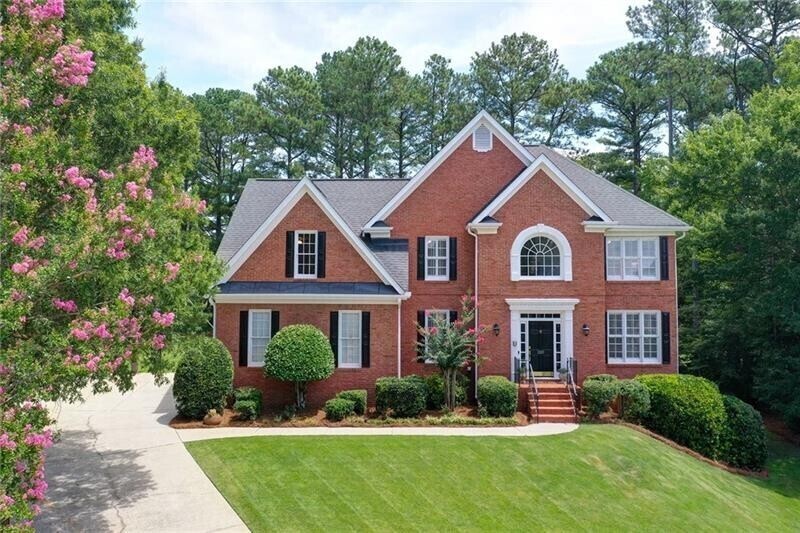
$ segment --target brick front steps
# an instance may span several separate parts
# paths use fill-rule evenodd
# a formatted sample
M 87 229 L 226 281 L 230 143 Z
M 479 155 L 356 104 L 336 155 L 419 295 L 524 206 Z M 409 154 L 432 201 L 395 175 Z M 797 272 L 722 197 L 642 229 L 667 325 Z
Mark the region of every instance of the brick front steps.
M 535 397 L 533 384 L 527 384 L 520 386 L 527 389 L 527 400 L 528 412 L 533 422 L 553 422 L 576 423 L 577 417 L 567 385 L 558 381 L 540 380 L 535 384 L 538 391 L 538 403 Z

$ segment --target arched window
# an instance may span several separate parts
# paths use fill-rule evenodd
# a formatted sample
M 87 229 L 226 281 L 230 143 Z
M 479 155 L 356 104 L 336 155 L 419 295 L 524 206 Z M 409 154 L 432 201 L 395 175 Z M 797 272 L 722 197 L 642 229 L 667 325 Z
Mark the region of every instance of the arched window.
M 531 238 L 523 245 L 520 256 L 520 273 L 522 277 L 557 277 L 561 275 L 561 257 L 558 247 L 553 240 L 545 236 L 536 236 Z
M 539 223 L 520 232 L 512 245 L 510 261 L 512 281 L 529 280 L 561 280 L 572 281 L 571 248 L 565 236 L 559 230 Z

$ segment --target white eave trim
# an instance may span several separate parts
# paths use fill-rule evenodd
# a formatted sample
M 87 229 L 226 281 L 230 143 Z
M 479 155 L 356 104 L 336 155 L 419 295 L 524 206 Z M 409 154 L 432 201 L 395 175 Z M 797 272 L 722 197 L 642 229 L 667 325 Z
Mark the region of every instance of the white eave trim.
M 421 169 L 413 177 L 384 207 L 365 224 L 365 231 L 369 230 L 374 223 L 385 219 L 427 179 L 453 151 L 465 141 L 479 125 L 483 124 L 511 150 L 526 166 L 531 164 L 534 160 L 530 152 L 509 133 L 486 111 L 482 110 L 441 150 Z
M 325 294 L 217 294 L 214 298 L 214 304 L 316 304 L 371 305 L 390 304 L 395 305 L 411 296 L 410 292 L 396 295 L 347 295 Z
M 526 169 L 471 221 L 476 224 L 488 216 L 493 216 L 504 205 L 540 170 L 544 170 L 564 192 L 590 215 L 597 216 L 607 223 L 612 219 L 601 209 L 562 172 L 546 155 L 542 154 Z
M 351 244 L 362 258 L 372 269 L 384 283 L 392 286 L 399 295 L 405 293 L 397 283 L 360 238 L 354 233 L 310 179 L 304 177 L 228 262 L 226 272 L 220 283 L 227 282 L 274 229 L 300 200 L 307 193 Z
M 510 298 L 505 300 L 511 311 L 526 312 L 557 312 L 572 311 L 580 301 L 578 298 Z
M 680 226 L 653 226 L 631 225 L 625 225 L 614 223 L 586 221 L 582 223 L 586 233 L 602 233 L 606 235 L 627 236 L 670 236 L 690 231 L 694 228 L 688 225 Z
M 479 235 L 484 234 L 497 234 L 498 230 L 503 224 L 499 222 L 494 222 L 490 223 L 486 223 L 471 223 L 467 225 L 468 230 Z

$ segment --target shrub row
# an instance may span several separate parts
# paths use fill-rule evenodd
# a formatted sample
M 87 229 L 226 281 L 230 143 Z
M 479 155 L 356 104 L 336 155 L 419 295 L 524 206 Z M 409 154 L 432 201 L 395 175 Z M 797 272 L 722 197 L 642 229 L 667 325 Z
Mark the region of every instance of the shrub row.
M 334 421 L 339 421 L 350 416 L 357 415 L 365 415 L 367 407 L 367 391 L 363 389 L 347 390 L 339 392 L 334 398 L 329 400 L 325 403 L 324 410 L 328 419 Z
M 506 378 L 501 376 L 486 376 L 478 379 L 478 390 L 479 410 L 481 416 L 500 417 L 513 417 L 517 410 L 518 396 L 517 385 Z
M 426 408 L 429 410 L 441 410 L 445 404 L 445 387 L 443 377 L 439 374 L 431 374 L 424 378 L 426 389 Z M 466 403 L 466 377 L 462 374 L 458 374 L 458 378 L 456 386 L 456 403 L 459 405 Z
M 614 376 L 607 373 L 589 377 L 584 381 L 583 390 L 583 396 L 588 416 L 593 419 L 608 411 L 612 403 L 617 400 L 619 404 L 620 415 L 624 420 L 632 422 L 640 422 L 650 409 L 650 397 L 648 389 L 640 382 L 633 380 L 619 380 Z
M 388 415 L 398 418 L 416 417 L 426 408 L 427 389 L 424 379 L 418 376 L 400 377 L 387 377 L 376 379 L 376 410 L 383 415 Z

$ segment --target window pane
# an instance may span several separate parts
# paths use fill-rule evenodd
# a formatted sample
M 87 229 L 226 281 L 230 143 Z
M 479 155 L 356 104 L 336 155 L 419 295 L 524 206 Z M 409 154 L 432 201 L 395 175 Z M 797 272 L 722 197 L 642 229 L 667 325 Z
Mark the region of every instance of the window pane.
M 639 336 L 640 328 L 640 315 L 637 313 L 627 313 L 626 316 L 626 333 L 628 336 L 635 335 Z
M 644 337 L 644 353 L 643 355 L 645 359 L 656 359 L 658 356 L 658 337 Z
M 609 258 L 607 264 L 607 275 L 617 277 L 622 276 L 622 259 L 616 258 Z
M 622 335 L 622 314 L 617 313 L 613 313 L 608 315 L 608 321 L 609 335 Z
M 658 335 L 658 315 L 655 313 L 646 313 L 643 315 L 644 319 L 644 335 Z
M 312 276 L 316 275 L 316 233 L 306 232 L 298 232 L 297 237 L 297 258 L 296 256 L 297 274 L 304 276 Z
M 252 322 L 252 327 L 251 336 L 256 337 L 266 337 L 268 334 L 268 328 L 269 316 L 267 313 L 259 312 L 251 312 Z
M 639 246 L 640 242 L 637 240 L 625 240 L 624 243 L 625 257 L 639 258 Z
M 609 345 L 608 348 L 609 355 L 609 359 L 622 359 L 623 355 L 623 339 L 620 337 L 610 337 L 608 340 Z
M 531 277 L 554 276 L 560 276 L 560 253 L 556 244 L 549 238 L 542 236 L 535 236 L 527 241 L 522 247 L 520 257 L 520 272 L 522 276 Z
M 609 239 L 607 242 L 607 257 L 621 257 L 622 253 L 622 241 L 618 239 Z
M 427 238 L 426 243 L 426 277 L 435 277 L 440 278 L 447 277 L 448 273 L 448 238 Z
M 640 348 L 640 338 L 638 335 L 634 336 L 627 335 L 625 339 L 626 341 L 626 359 L 637 359 L 641 357 Z
M 251 341 L 251 347 L 250 360 L 254 363 L 262 363 L 264 362 L 267 339 L 263 339 L 253 338 Z
M 657 255 L 657 246 L 655 240 L 644 240 L 641 242 L 642 250 L 642 257 L 651 257 L 655 258 Z
M 657 262 L 655 258 L 643 258 L 642 261 L 642 277 L 646 277 L 655 278 L 657 275 Z
M 625 266 L 624 275 L 627 277 L 639 277 L 639 259 L 630 259 L 626 258 L 624 261 L 624 268 Z
M 339 362 L 340 366 L 361 366 L 361 312 L 339 312 Z

